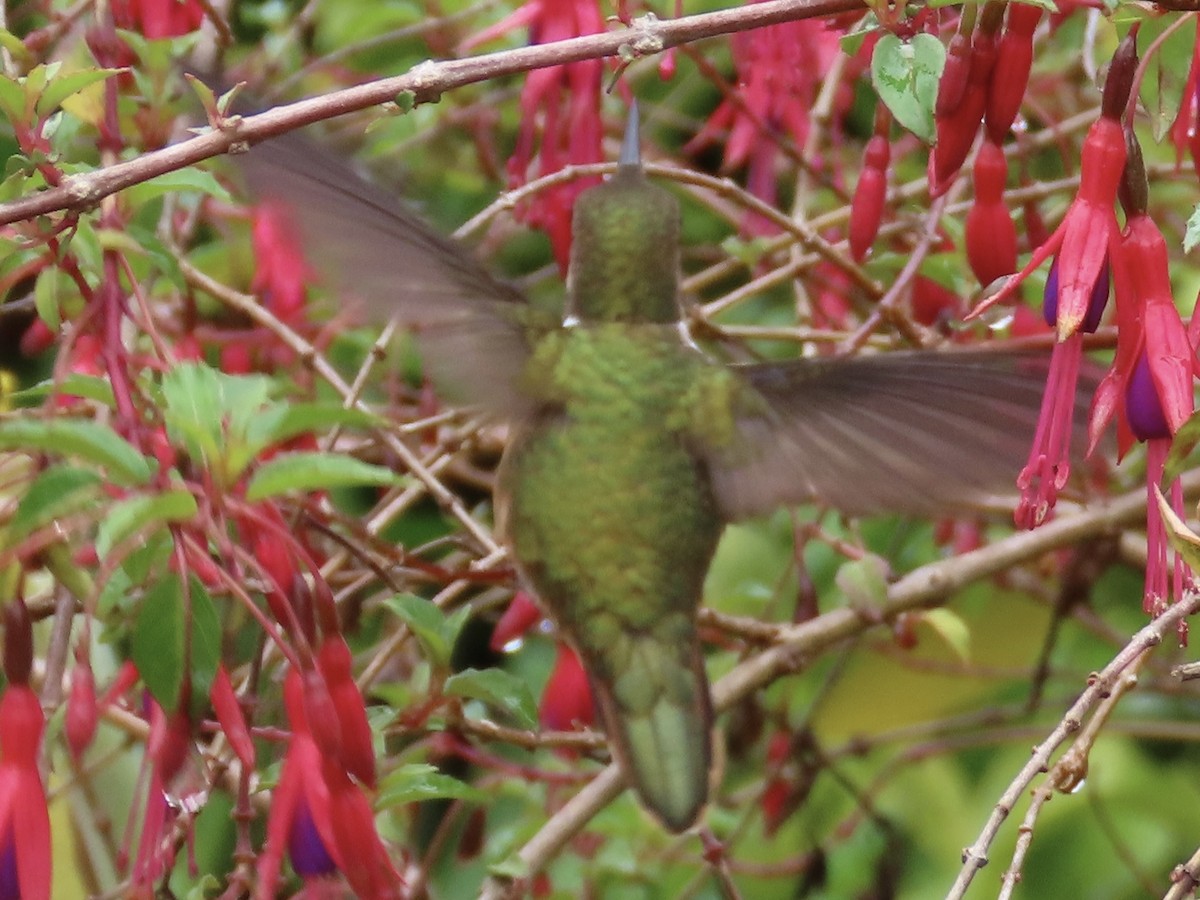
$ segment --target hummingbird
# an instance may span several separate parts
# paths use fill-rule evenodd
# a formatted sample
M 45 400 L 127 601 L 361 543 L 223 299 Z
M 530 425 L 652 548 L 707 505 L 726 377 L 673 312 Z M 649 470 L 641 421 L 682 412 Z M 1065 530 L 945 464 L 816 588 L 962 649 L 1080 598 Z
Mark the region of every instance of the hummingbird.
M 530 304 L 520 290 L 492 275 L 465 247 L 434 229 L 397 199 L 360 176 L 348 162 L 295 133 L 264 141 L 238 157 L 252 196 L 287 208 L 310 259 L 334 289 L 383 319 L 396 318 L 416 332 L 427 373 L 446 398 L 476 405 L 510 426 L 510 438 L 498 468 L 494 496 L 495 521 L 523 584 L 538 598 L 583 662 L 613 755 L 643 806 L 673 833 L 694 827 L 707 805 L 713 773 L 713 712 L 696 618 L 707 571 L 725 525 L 790 505 L 819 502 L 849 513 L 943 514 L 1010 491 L 1039 416 L 1046 366 L 1028 353 L 994 350 L 910 351 L 739 364 L 718 360 L 689 339 L 680 294 L 680 205 L 671 191 L 648 180 L 641 165 L 637 113 L 631 112 L 615 174 L 576 198 L 565 310 L 555 314 Z

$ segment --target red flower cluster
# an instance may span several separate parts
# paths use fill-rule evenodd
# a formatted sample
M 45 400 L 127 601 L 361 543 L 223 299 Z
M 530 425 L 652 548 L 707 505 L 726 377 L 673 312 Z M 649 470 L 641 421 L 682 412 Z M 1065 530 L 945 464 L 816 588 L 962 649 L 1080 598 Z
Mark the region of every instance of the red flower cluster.
M 724 168 L 729 170 L 748 165 L 747 184 L 751 193 L 773 204 L 776 199 L 776 163 L 782 140 L 802 149 L 810 129 L 812 108 L 819 86 L 839 52 L 839 33 L 815 18 L 775 25 L 732 37 L 733 56 L 739 90 L 725 99 L 685 150 L 691 152 L 715 141 L 719 134 L 729 132 L 724 151 Z M 764 231 L 768 226 L 757 217 L 745 223 L 749 231 Z M 839 98 L 839 109 L 844 109 L 853 99 L 848 91 Z
M 528 74 L 521 96 L 522 122 L 515 149 L 508 163 L 510 187 L 518 187 L 535 178 L 550 175 L 570 164 L 587 164 L 601 162 L 603 130 L 599 110 L 603 64 L 598 58 L 537 69 Z M 500 22 L 468 40 L 464 46 L 468 48 L 490 40 L 514 28 L 528 25 L 531 44 L 550 42 L 605 31 L 604 21 L 595 0 L 530 0 Z M 598 179 L 577 179 L 542 191 L 535 201 L 518 208 L 518 217 L 548 233 L 560 270 L 565 273 L 569 262 L 572 209 L 576 196 Z

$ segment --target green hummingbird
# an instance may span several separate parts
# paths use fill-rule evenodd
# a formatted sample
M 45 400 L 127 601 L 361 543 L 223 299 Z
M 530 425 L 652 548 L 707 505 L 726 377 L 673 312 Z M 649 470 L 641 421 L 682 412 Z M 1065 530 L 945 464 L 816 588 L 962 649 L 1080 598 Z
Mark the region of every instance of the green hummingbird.
M 339 291 L 383 318 L 395 317 L 416 329 L 429 374 L 448 396 L 481 406 L 512 427 L 495 486 L 496 521 L 524 584 L 543 602 L 588 674 L 613 754 L 643 804 L 669 829 L 680 833 L 696 823 L 706 804 L 713 775 L 713 714 L 696 619 L 705 577 L 725 524 L 792 504 L 819 501 L 851 514 L 888 511 L 928 515 L 1010 491 L 1038 417 L 1046 369 L 1029 355 L 994 351 L 908 352 L 735 365 L 719 362 L 688 339 L 680 303 L 680 206 L 672 194 L 643 175 L 636 112 L 632 113 L 615 175 L 577 197 L 565 314 L 539 312 L 518 290 L 494 277 L 464 249 L 358 175 L 347 163 L 295 134 L 265 141 L 240 157 L 253 195 L 288 207 L 312 260 Z

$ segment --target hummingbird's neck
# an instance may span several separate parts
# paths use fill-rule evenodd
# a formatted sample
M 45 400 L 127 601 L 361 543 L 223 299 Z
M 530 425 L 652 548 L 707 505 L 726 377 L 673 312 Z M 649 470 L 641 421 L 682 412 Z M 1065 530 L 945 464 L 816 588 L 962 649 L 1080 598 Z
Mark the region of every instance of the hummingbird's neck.
M 637 323 L 672 323 L 680 320 L 678 297 L 679 249 L 679 207 L 673 195 L 647 181 L 638 166 L 622 166 L 610 180 L 581 194 L 575 205 L 569 280 L 569 313 L 582 321 L 607 321 Z

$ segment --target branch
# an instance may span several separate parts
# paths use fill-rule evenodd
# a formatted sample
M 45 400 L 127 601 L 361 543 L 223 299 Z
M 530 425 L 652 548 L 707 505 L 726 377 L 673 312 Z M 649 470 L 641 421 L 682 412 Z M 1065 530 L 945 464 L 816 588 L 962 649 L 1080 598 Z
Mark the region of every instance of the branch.
M 619 31 L 518 48 L 464 59 L 422 62 L 407 73 L 279 107 L 257 115 L 229 120 L 229 128 L 213 131 L 137 158 L 63 180 L 61 185 L 0 205 L 0 226 L 57 211 L 84 211 L 109 195 L 152 178 L 312 123 L 396 100 L 400 95 L 410 95 L 416 103 L 436 102 L 442 93 L 462 86 L 535 69 L 596 58 L 652 55 L 677 45 L 719 35 L 743 31 L 794 20 L 822 17 L 864 8 L 861 0 L 769 0 L 736 8 L 663 21 L 645 15 Z

